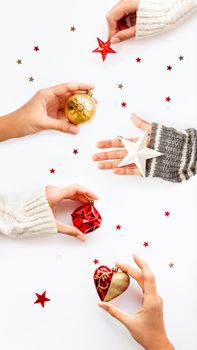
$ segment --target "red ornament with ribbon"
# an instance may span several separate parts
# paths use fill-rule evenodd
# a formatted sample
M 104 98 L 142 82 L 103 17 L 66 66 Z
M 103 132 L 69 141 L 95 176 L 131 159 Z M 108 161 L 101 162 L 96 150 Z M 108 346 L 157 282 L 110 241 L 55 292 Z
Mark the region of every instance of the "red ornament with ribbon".
M 102 220 L 101 216 L 97 209 L 95 208 L 93 200 L 89 200 L 89 203 L 84 204 L 79 207 L 73 211 L 74 212 L 70 215 L 72 216 L 73 225 L 79 229 L 79 230 L 85 234 L 92 232 L 99 228 L 101 224 Z

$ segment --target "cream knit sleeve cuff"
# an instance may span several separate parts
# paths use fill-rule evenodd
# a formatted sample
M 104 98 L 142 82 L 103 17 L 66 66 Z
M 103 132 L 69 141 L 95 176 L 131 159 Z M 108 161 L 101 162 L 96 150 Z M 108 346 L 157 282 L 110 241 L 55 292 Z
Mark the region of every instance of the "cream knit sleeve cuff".
M 194 12 L 197 8 L 197 0 L 140 0 L 137 14 L 136 25 L 136 38 L 138 39 L 143 38 L 149 36 L 155 35 L 168 30 L 175 26 L 187 16 Z
M 23 206 L 19 209 L 17 209 L 17 203 L 15 203 L 1 207 L 0 208 L 0 233 L 13 237 L 17 238 L 29 236 L 36 236 L 40 234 L 53 234 L 57 233 L 57 229 L 55 219 L 51 209 L 46 198 L 45 189 L 44 187 L 43 189 L 34 195 L 33 195 L 31 199 L 25 202 Z

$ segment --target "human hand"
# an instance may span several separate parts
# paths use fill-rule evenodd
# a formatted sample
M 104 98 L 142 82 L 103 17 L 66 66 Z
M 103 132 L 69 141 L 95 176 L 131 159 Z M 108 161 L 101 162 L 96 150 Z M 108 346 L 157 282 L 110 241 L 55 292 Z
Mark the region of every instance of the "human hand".
M 108 24 L 108 40 L 110 40 L 112 45 L 113 44 L 117 44 L 125 40 L 135 37 L 136 29 L 136 14 L 138 9 L 139 1 L 140 0 L 121 0 L 107 13 L 106 17 Z
M 55 218 L 56 218 L 56 213 L 57 205 L 64 200 L 68 199 L 76 201 L 79 201 L 83 203 L 88 203 L 89 199 L 97 200 L 98 198 L 96 194 L 92 191 L 80 185 L 73 185 L 65 187 L 46 186 L 46 197 L 50 207 L 53 213 Z M 60 223 L 56 220 L 57 229 L 59 233 L 61 233 L 73 236 L 83 241 L 87 240 L 86 239 L 85 235 L 78 229 L 76 227 L 63 224 Z
M 95 161 L 99 161 L 98 166 L 99 170 L 108 170 L 113 169 L 113 173 L 119 175 L 139 175 L 141 174 L 137 167 L 133 164 L 124 167 L 118 168 L 118 166 L 127 153 L 127 151 L 122 149 L 124 147 L 122 143 L 119 139 L 114 139 L 110 140 L 106 140 L 100 141 L 97 143 L 97 147 L 101 149 L 108 148 L 115 148 L 115 150 L 104 152 L 100 152 L 93 155 L 93 160 Z M 138 128 L 142 130 L 147 130 L 149 135 L 151 131 L 151 124 L 141 119 L 134 114 L 133 113 L 131 119 L 137 128 Z M 134 139 L 129 139 L 130 141 L 135 142 L 137 141 L 137 138 L 132 138 Z M 148 147 L 150 140 L 150 138 L 148 137 Z
M 69 97 L 79 91 L 86 91 L 94 88 L 94 86 L 90 84 L 77 84 L 65 83 L 48 88 L 42 89 L 35 94 L 27 103 L 17 110 L 7 115 L 0 118 L 0 141 L 3 141 L 12 138 L 20 137 L 46 130 L 55 130 L 71 134 L 77 134 L 79 131 L 79 127 L 70 123 L 66 118 L 64 111 L 64 105 Z
M 99 305 L 102 309 L 106 310 L 109 314 L 118 320 L 127 328 L 134 339 L 147 350 L 174 350 L 173 346 L 170 342 L 166 334 L 163 317 L 163 306 L 161 297 L 157 293 L 154 275 L 152 273 L 149 267 L 142 259 L 135 255 L 134 256 L 134 260 L 140 270 L 138 270 L 126 264 L 121 263 L 117 263 L 116 266 L 136 280 L 142 290 L 144 299 L 142 307 L 134 314 L 124 313 L 116 307 L 109 303 L 105 302 L 100 302 Z

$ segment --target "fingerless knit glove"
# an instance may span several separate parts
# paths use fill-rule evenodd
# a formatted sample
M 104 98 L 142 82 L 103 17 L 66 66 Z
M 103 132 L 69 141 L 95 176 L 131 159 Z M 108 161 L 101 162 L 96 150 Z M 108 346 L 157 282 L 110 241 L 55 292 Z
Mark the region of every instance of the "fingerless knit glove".
M 179 132 L 173 128 L 167 127 L 153 122 L 150 138 L 150 148 L 154 149 L 164 154 L 163 156 L 149 160 L 147 161 L 146 176 L 158 177 L 168 181 L 175 182 L 181 182 L 189 179 L 197 173 L 197 130 L 193 129 L 187 129 L 185 133 Z

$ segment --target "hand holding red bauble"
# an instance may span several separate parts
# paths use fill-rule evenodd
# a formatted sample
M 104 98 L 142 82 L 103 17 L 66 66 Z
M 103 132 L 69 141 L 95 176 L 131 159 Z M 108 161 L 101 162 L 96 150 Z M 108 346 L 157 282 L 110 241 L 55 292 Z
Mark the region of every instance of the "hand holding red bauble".
M 72 212 L 74 213 L 71 214 L 73 222 L 73 225 L 79 229 L 79 230 L 85 234 L 94 231 L 100 227 L 102 220 L 102 219 L 98 211 L 95 207 L 94 205 L 94 201 L 90 200 L 89 203 L 84 204 L 79 207 Z

